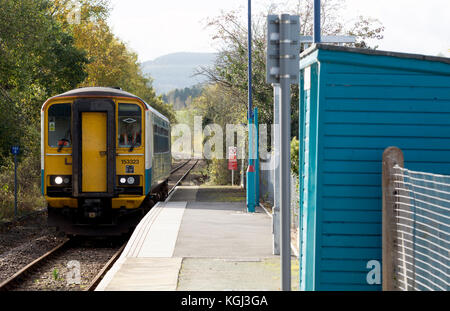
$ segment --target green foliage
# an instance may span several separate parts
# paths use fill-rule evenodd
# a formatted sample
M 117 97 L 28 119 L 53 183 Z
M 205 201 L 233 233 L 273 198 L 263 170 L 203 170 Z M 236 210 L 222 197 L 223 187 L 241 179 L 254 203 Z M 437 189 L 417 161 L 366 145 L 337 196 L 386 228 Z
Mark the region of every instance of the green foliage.
M 233 97 L 233 103 L 229 110 L 238 109 L 247 106 L 248 87 L 247 78 L 248 73 L 247 58 L 248 53 L 247 44 L 247 26 L 239 11 L 229 11 L 209 20 L 206 26 L 213 31 L 213 38 L 221 47 L 215 65 L 211 68 L 203 68 L 197 73 L 207 77 L 210 83 L 217 84 L 222 89 L 226 90 Z M 267 84 L 265 80 L 266 67 L 266 14 L 253 17 L 252 32 L 252 65 L 253 105 L 258 108 L 260 123 L 273 124 L 273 90 L 271 85 Z M 359 19 L 347 28 L 341 15 L 345 5 L 345 0 L 321 0 L 321 23 L 323 35 L 343 35 L 347 34 L 356 36 L 357 42 L 352 46 L 369 48 L 368 40 L 378 40 L 383 38 L 384 28 L 378 20 L 359 16 Z M 301 26 L 300 31 L 302 35 L 312 35 L 313 25 L 313 0 L 293 1 L 279 6 L 275 5 L 269 6 L 267 13 L 271 14 L 282 11 L 300 15 Z M 299 92 L 297 84 L 291 87 L 291 135 L 299 137 L 299 123 L 298 115 Z M 243 119 L 236 119 L 234 123 L 239 122 Z
M 298 176 L 299 174 L 299 141 L 296 136 L 291 141 L 291 146 L 290 144 L 291 152 L 291 171 Z
M 213 30 L 213 38 L 221 48 L 213 67 L 203 67 L 196 73 L 207 77 L 212 87 L 205 88 L 201 96 L 194 100 L 194 105 L 204 117 L 204 124 L 217 123 L 222 126 L 227 123 L 236 124 L 246 122 L 246 115 L 248 92 L 248 84 L 247 80 L 248 70 L 247 26 L 239 11 L 229 11 L 209 20 L 206 26 Z M 253 105 L 258 108 L 259 124 L 273 124 L 273 87 L 266 83 L 266 14 L 253 17 L 252 32 L 252 85 Z M 384 29 L 377 20 L 361 17 L 347 29 L 340 14 L 345 7 L 345 0 L 322 0 L 321 4 L 322 18 L 322 31 L 324 35 L 339 35 L 349 34 L 357 37 L 357 42 L 352 46 L 368 48 L 367 40 L 382 39 Z M 301 25 L 300 31 L 302 35 L 311 35 L 313 28 L 313 0 L 287 2 L 279 7 L 272 5 L 268 8 L 268 14 L 283 11 L 300 15 Z M 298 153 L 299 143 L 295 137 L 299 137 L 299 88 L 294 84 L 291 88 L 291 136 L 294 137 L 291 144 L 292 169 L 298 176 Z M 223 163 L 213 161 L 209 164 L 213 173 L 223 171 Z M 268 145 L 271 145 L 270 139 L 272 135 L 268 135 Z
M 209 161 L 208 170 L 208 174 L 209 180 L 212 184 L 217 185 L 226 185 L 231 183 L 231 172 L 228 168 L 227 160 L 225 159 L 213 159 Z
M 40 163 L 39 158 L 31 155 L 24 158 L 18 165 L 18 181 L 19 185 L 18 190 L 18 209 L 19 215 L 23 215 L 32 211 L 37 208 L 44 208 L 45 204 L 44 199 L 41 195 L 40 190 Z M 11 220 L 14 216 L 14 168 L 11 158 L 0 168 L 0 220 Z
M 50 15 L 50 2 L 45 0 L 2 0 L 0 4 L 0 110 L 9 112 L 0 114 L 0 165 L 9 154 L 9 148 L 14 143 L 20 143 L 28 154 L 39 142 L 32 128 L 39 125 L 40 107 L 46 98 L 74 87 L 86 77 L 83 67 L 87 61 L 84 51 L 75 47 L 73 36 L 63 30 L 58 22 Z
M 58 269 L 56 268 L 55 267 L 52 271 L 52 275 L 54 280 L 56 280 L 56 281 L 60 278 Z
M 139 63 L 137 54 L 130 51 L 126 45 L 115 36 L 103 16 L 108 12 L 108 8 L 104 6 L 103 11 L 99 8 L 105 2 L 91 0 L 92 4 L 91 7 L 96 10 L 92 16 L 83 11 L 81 23 L 77 24 L 72 27 L 76 46 L 86 51 L 89 62 L 85 67 L 88 76 L 78 86 L 117 86 L 128 92 L 132 93 L 140 97 L 150 105 L 165 115 L 173 122 L 175 119 L 173 108 L 169 105 L 163 102 L 161 97 L 157 97 L 151 83 L 151 78 L 145 76 L 142 71 Z M 61 14 L 68 14 L 63 9 Z

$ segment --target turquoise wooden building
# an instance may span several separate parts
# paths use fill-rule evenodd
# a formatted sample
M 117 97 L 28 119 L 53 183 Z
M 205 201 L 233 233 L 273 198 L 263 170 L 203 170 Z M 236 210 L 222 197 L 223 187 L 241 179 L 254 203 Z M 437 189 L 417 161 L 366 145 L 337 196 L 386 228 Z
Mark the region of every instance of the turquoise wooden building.
M 381 290 L 381 284 L 368 284 L 367 276 L 376 266 L 368 266 L 368 262 L 374 260 L 379 262 L 379 273 L 381 274 L 382 243 L 381 236 L 382 191 L 381 187 L 382 153 L 388 146 L 397 146 L 403 150 L 406 168 L 450 175 L 450 58 L 445 58 L 378 51 L 318 44 L 312 46 L 301 54 L 300 65 L 300 261 L 300 287 L 304 290 Z

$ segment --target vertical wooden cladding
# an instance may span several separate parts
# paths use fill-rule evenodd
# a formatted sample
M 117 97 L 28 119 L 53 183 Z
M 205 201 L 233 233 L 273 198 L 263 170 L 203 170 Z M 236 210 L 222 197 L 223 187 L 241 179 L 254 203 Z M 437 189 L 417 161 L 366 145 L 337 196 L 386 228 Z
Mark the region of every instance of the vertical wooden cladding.
M 301 268 L 313 274 L 312 279 L 301 275 L 302 288 L 316 290 L 381 290 L 381 284 L 369 285 L 365 279 L 369 270 L 366 265 L 369 260 L 377 260 L 381 263 L 382 191 L 381 187 L 382 155 L 385 148 L 395 145 L 404 151 L 406 165 L 412 169 L 450 175 L 450 62 L 444 62 L 389 55 L 381 55 L 381 51 L 371 55 L 366 51 L 328 47 L 322 49 L 320 45 L 317 50 L 302 57 L 301 68 L 317 66 L 317 81 L 311 80 L 311 94 L 317 89 L 317 100 L 301 88 L 301 126 L 304 149 L 311 145 L 312 140 L 317 139 L 317 155 L 312 157 L 310 148 L 300 156 L 301 177 L 304 189 L 316 186 L 316 193 L 302 191 L 301 203 L 306 198 L 308 204 L 302 204 L 302 260 Z M 311 165 L 316 161 L 317 180 L 312 180 L 305 171 L 311 172 Z M 306 107 L 312 107 L 315 103 L 318 108 L 315 116 L 306 117 Z M 312 132 L 308 120 L 317 120 L 317 133 Z M 315 213 L 315 223 L 305 222 L 313 217 L 310 212 Z M 314 264 L 303 258 L 315 257 Z M 307 247 L 311 239 L 316 244 L 312 247 Z

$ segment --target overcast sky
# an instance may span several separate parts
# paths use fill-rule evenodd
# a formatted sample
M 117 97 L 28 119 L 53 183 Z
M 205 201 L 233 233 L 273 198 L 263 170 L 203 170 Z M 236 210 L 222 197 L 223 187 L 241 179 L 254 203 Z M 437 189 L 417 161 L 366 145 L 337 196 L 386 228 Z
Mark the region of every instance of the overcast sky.
M 165 54 L 184 51 L 193 52 L 214 52 L 215 48 L 211 41 L 211 32 L 204 28 L 206 19 L 219 15 L 221 10 L 241 9 L 245 19 L 248 0 L 111 0 L 113 10 L 110 17 L 110 23 L 115 34 L 125 42 L 138 54 L 140 61 L 150 60 Z M 347 8 L 343 14 L 346 21 L 361 15 L 379 19 L 385 27 L 385 37 L 379 44 L 379 49 L 385 50 L 433 55 L 441 53 L 450 58 L 450 0 L 346 0 Z M 252 6 L 255 14 L 265 10 L 268 3 L 296 3 L 297 0 L 288 1 L 276 0 L 252 0 Z

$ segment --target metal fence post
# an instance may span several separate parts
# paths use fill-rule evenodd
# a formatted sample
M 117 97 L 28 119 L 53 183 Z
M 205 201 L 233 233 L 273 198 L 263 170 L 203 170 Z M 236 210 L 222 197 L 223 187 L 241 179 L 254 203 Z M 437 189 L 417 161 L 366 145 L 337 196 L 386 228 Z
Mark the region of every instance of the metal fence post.
M 396 147 L 387 147 L 383 153 L 382 166 L 382 287 L 383 291 L 390 291 L 398 289 L 395 279 L 395 275 L 396 255 L 395 248 L 396 230 L 395 213 L 394 211 L 396 202 L 395 199 L 395 189 L 394 166 L 397 165 L 404 168 L 404 159 L 402 151 Z

